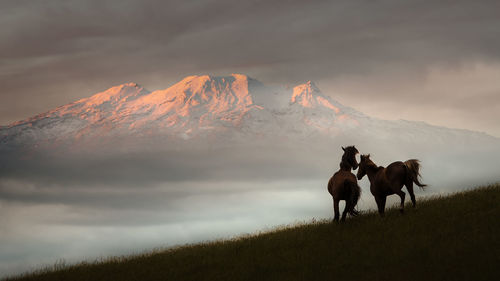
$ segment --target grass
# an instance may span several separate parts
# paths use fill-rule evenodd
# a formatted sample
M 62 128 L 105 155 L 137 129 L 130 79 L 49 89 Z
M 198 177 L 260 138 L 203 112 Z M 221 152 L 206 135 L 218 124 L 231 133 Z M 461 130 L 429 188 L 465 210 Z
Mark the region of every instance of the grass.
M 380 218 L 375 212 L 366 213 L 339 225 L 326 221 L 312 222 L 308 224 L 286 227 L 262 234 L 230 240 L 183 246 L 178 248 L 128 257 L 112 258 L 105 261 L 72 265 L 60 265 L 15 277 L 11 277 L 4 280 L 72 280 L 121 280 L 125 281 L 142 280 L 354 280 L 500 280 L 500 184 L 445 196 L 418 201 L 418 209 L 406 208 L 404 216 L 395 209 L 388 210 L 385 218 Z

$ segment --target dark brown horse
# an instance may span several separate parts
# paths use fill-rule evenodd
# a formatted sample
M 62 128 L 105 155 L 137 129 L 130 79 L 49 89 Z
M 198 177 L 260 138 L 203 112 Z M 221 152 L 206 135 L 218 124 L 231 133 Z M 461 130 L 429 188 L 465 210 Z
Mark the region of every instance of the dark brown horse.
M 404 162 L 399 161 L 391 163 L 387 168 L 381 166 L 377 166 L 370 158 L 370 154 L 367 155 L 361 155 L 361 159 L 359 165 L 359 169 L 357 173 L 357 179 L 361 180 L 365 173 L 368 177 L 370 182 L 370 190 L 376 201 L 379 214 L 384 217 L 386 198 L 389 195 L 396 194 L 401 198 L 400 208 L 400 212 L 404 213 L 404 206 L 405 194 L 402 190 L 403 185 L 405 185 L 410 195 L 413 206 L 414 208 L 416 206 L 416 202 L 413 187 L 413 182 L 423 189 L 426 185 L 419 182 L 420 172 L 419 174 L 420 165 L 418 159 L 411 159 Z
M 346 202 L 341 220 L 344 221 L 348 212 L 351 216 L 355 216 L 359 213 L 354 209 L 359 199 L 361 190 L 357 183 L 355 175 L 351 173 L 351 169 L 355 170 L 358 166 L 355 155 L 359 153 L 357 149 L 353 146 L 349 146 L 345 148 L 343 146 L 342 148 L 344 152 L 340 164 L 340 168 L 330 179 L 328 183 L 328 192 L 333 196 L 334 217 L 334 221 L 339 222 L 339 204 L 340 200 L 345 200 Z

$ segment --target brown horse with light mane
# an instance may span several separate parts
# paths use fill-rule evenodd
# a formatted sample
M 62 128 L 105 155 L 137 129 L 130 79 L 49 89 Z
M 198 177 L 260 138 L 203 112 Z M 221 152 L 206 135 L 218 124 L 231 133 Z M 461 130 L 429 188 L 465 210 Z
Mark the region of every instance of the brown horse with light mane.
M 357 173 L 357 179 L 361 180 L 365 174 L 368 176 L 370 183 L 370 190 L 376 201 L 379 214 L 384 217 L 386 198 L 389 195 L 396 194 L 401 198 L 400 208 L 400 212 L 404 213 L 404 206 L 405 194 L 402 190 L 403 185 L 405 185 L 410 195 L 413 206 L 414 208 L 416 206 L 416 202 L 413 187 L 413 182 L 423 189 L 426 185 L 419 182 L 418 178 L 420 175 L 419 171 L 420 167 L 419 160 L 415 159 L 411 159 L 404 162 L 399 161 L 391 163 L 387 168 L 381 166 L 377 166 L 370 158 L 370 154 L 367 155 L 361 155 L 358 172 Z
M 341 221 L 345 221 L 347 213 L 353 216 L 358 215 L 358 212 L 354 209 L 359 199 L 361 190 L 357 183 L 356 176 L 351 172 L 351 168 L 355 170 L 358 166 L 355 155 L 359 153 L 357 149 L 353 146 L 349 146 L 347 148 L 342 147 L 344 153 L 340 164 L 340 168 L 330 179 L 328 183 L 328 190 L 333 199 L 334 213 L 334 221 L 339 222 L 339 204 L 340 200 L 345 200 L 346 202 Z

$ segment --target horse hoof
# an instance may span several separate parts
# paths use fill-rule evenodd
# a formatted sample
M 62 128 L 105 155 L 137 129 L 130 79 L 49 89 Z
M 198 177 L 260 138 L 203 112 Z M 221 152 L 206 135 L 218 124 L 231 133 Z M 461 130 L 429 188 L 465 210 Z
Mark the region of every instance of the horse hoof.
M 404 214 L 404 209 L 399 209 L 400 213 L 403 214 Z

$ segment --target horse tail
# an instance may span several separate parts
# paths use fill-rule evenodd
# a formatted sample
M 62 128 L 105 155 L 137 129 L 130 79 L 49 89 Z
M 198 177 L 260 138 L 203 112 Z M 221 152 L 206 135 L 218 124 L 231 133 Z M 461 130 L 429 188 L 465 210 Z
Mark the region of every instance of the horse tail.
M 424 190 L 427 185 L 419 182 L 419 177 L 421 176 L 419 171 L 420 169 L 420 165 L 419 160 L 415 159 L 411 159 L 404 162 L 407 172 L 407 179 L 409 182 L 413 182 L 417 185 L 422 189 Z
M 351 207 L 347 210 L 350 215 L 355 216 L 359 214 L 359 213 L 355 208 L 359 200 L 361 192 L 361 190 L 358 184 L 354 181 L 347 180 L 344 182 L 344 186 L 349 189 L 350 189 L 350 194 L 347 200 L 349 204 L 347 204 Z

